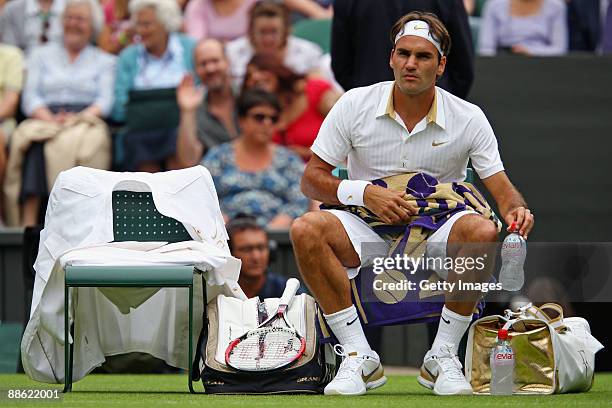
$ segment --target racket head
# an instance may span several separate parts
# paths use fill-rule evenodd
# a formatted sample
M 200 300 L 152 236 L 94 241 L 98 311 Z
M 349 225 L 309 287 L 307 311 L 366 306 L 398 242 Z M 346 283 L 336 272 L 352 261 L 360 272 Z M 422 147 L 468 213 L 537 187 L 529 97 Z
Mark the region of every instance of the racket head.
M 293 329 L 286 327 L 265 326 L 255 329 L 248 332 L 239 338 L 231 342 L 226 351 L 225 356 L 226 364 L 231 367 L 239 371 L 256 372 L 270 371 L 279 369 L 287 366 L 298 360 L 304 353 L 306 345 L 305 340 Z

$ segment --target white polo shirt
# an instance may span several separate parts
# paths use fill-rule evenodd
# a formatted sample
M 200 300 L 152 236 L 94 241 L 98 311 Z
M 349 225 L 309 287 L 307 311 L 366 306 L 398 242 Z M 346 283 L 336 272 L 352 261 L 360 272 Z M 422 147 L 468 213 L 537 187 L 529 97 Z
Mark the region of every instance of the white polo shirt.
M 324 161 L 335 166 L 342 166 L 348 160 L 348 179 L 371 180 L 408 172 L 424 172 L 443 182 L 461 181 L 465 179 L 468 160 L 472 159 L 472 166 L 482 180 L 504 169 L 498 149 L 497 141 L 489 122 L 480 108 L 436 87 L 435 99 L 428 114 L 409 132 L 394 108 L 392 93 L 394 82 L 389 81 L 350 90 L 339 99 L 325 119 L 311 150 Z

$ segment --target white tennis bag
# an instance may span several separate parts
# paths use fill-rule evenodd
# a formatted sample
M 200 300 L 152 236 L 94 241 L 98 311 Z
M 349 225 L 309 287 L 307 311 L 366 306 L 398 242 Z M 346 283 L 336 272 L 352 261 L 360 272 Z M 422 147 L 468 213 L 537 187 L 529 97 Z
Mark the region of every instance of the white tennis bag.
M 278 309 L 279 298 L 260 299 L 256 298 L 245 300 L 219 295 L 207 305 L 207 335 L 201 350 L 203 358 L 200 364 L 200 372 L 206 393 L 235 393 L 256 394 L 289 393 L 322 393 L 323 389 L 335 373 L 335 356 L 329 344 L 321 344 L 318 337 L 316 324 L 318 311 L 314 299 L 306 294 L 295 295 L 287 311 L 287 318 L 291 324 L 306 341 L 305 353 L 294 363 L 282 369 L 266 372 L 246 372 L 236 370 L 226 364 L 226 351 L 231 342 L 248 331 L 254 329 L 266 318 L 261 317 L 262 312 L 270 316 Z
M 469 332 L 465 365 L 467 378 L 476 394 L 489 394 L 491 373 L 489 362 L 490 353 L 496 342 L 497 330 L 503 328 L 508 330 L 512 347 L 515 353 L 515 394 L 545 394 L 589 391 L 593 383 L 595 359 L 595 353 L 605 347 L 591 335 L 588 322 L 580 317 L 564 318 L 562 307 L 553 303 L 548 303 L 539 308 L 529 304 L 514 312 L 506 309 L 505 316 L 488 316 L 475 321 Z

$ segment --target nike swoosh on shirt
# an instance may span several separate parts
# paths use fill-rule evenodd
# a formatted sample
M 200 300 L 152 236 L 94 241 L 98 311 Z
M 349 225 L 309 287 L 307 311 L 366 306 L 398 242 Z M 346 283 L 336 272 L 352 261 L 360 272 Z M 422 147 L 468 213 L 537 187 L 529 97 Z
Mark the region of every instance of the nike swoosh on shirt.
M 432 146 L 435 147 L 442 145 L 448 142 L 445 141 L 443 142 L 438 142 L 438 143 L 434 141 L 432 141 Z

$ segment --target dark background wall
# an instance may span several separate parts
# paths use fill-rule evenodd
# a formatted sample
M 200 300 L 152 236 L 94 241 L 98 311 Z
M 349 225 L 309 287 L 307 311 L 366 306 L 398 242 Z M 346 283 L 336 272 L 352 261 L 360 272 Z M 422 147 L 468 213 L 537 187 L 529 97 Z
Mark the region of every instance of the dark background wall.
M 476 65 L 476 79 L 469 99 L 481 107 L 488 117 L 498 138 L 502 160 L 511 179 L 524 195 L 535 215 L 537 225 L 530 237 L 531 241 L 612 241 L 612 57 L 575 56 L 564 58 L 521 58 L 509 56 L 478 59 Z
M 612 241 L 612 160 L 609 156 L 612 149 L 612 58 L 585 56 L 574 56 L 565 58 L 532 58 L 502 57 L 477 59 L 476 79 L 469 99 L 483 108 L 496 132 L 503 160 L 510 178 L 525 196 L 536 217 L 536 227 L 530 237 L 530 242 L 583 242 Z M 25 322 L 27 315 L 27 299 L 21 265 L 21 232 L 0 230 L 0 322 Z M 421 325 L 385 328 L 383 351 L 386 364 L 418 366 L 427 347 L 427 329 Z M 576 305 L 576 313 L 588 319 L 595 335 L 605 344 L 612 336 L 611 329 L 604 314 L 609 303 L 585 303 Z M 280 273 L 294 276 L 298 274 L 287 233 L 273 232 L 272 236 L 280 245 L 272 269 Z M 550 260 L 554 259 L 553 269 L 577 274 L 584 267 L 575 251 L 565 246 L 550 253 Z M 612 369 L 612 354 L 605 350 L 598 354 L 598 368 Z M 551 265 L 537 265 L 543 269 Z

